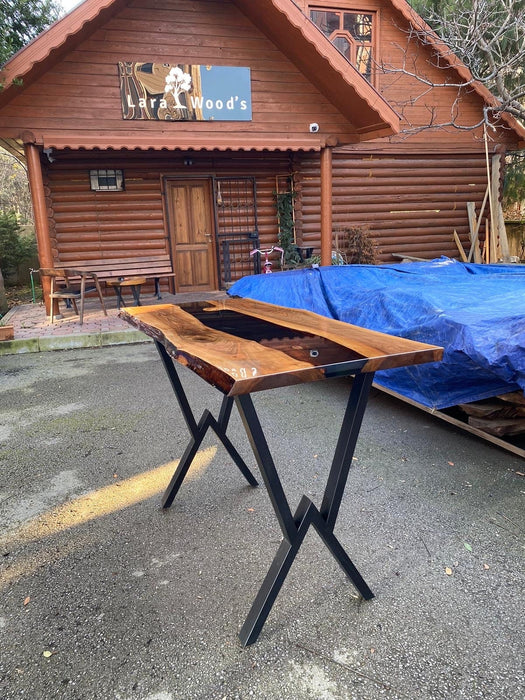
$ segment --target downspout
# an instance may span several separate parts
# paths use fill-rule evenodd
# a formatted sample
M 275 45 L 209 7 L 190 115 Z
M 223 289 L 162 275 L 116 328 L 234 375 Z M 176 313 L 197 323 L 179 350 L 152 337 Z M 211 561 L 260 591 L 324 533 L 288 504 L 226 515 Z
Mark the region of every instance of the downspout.
M 26 142 L 24 146 L 33 209 L 35 229 L 40 267 L 52 268 L 54 264 L 50 237 L 41 163 L 39 149 L 35 144 Z M 46 311 L 46 315 L 50 316 L 50 303 L 49 299 L 50 287 L 50 277 L 43 277 L 41 281 Z
M 321 205 L 321 265 L 326 266 L 331 265 L 332 253 L 332 150 L 330 146 L 325 146 L 321 149 L 320 156 Z

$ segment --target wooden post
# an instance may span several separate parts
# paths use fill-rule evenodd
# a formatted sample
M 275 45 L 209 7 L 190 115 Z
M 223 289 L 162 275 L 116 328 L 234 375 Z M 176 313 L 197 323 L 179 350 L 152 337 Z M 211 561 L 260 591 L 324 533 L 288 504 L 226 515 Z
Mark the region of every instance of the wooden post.
M 493 221 L 493 229 L 497 234 L 497 241 L 503 262 L 508 263 L 510 258 L 508 242 L 501 203 L 500 192 L 501 170 L 501 155 L 497 154 L 492 157 L 492 177 L 493 199 L 494 208 Z M 497 262 L 497 259 L 492 261 Z
M 502 255 L 502 259 L 504 263 L 510 263 L 510 252 L 504 216 L 502 205 L 500 200 L 499 202 L 497 211 L 498 215 L 498 227 L 500 238 L 500 248 Z
M 467 256 L 464 249 L 458 234 L 456 230 L 454 230 L 453 235 L 455 241 L 459 252 L 462 262 L 467 262 Z
M 478 263 L 480 260 L 476 258 L 476 252 L 478 253 L 477 257 L 480 258 L 479 252 L 478 237 L 477 233 L 478 231 L 477 220 L 475 210 L 475 202 L 467 202 L 467 211 L 469 223 L 469 235 L 471 244 L 467 262 L 468 261 L 469 263 L 474 255 L 474 262 Z
M 489 158 L 488 141 L 486 125 L 484 123 L 484 137 L 485 153 L 487 177 L 489 196 L 489 204 L 490 228 L 486 229 L 486 263 L 497 262 L 493 258 L 495 250 L 494 241 L 495 233 L 493 225 L 494 225 L 494 190 Z
M 490 263 L 497 263 L 499 258 L 498 251 L 498 232 L 499 226 L 497 209 L 499 198 L 500 163 L 501 155 L 495 155 L 492 157 L 491 180 L 491 221 L 490 252 Z
M 468 258 L 468 262 L 471 262 L 473 255 L 475 263 L 481 263 L 483 262 L 480 250 L 479 237 L 479 232 L 485 207 L 489 193 L 490 184 L 489 186 L 488 184 L 480 210 L 479 217 L 476 217 L 474 202 L 467 202 L 467 208 L 470 230 L 471 246 Z
M 326 146 L 321 150 L 320 159 L 321 202 L 321 265 L 326 266 L 331 265 L 332 253 L 332 149 Z
M 40 156 L 38 147 L 33 143 L 25 143 L 24 148 L 28 172 L 28 176 L 34 216 L 35 230 L 40 266 L 50 269 L 54 266 L 47 213 Z M 50 278 L 42 278 L 42 285 L 46 314 L 50 316 L 50 303 L 49 299 L 50 287 Z

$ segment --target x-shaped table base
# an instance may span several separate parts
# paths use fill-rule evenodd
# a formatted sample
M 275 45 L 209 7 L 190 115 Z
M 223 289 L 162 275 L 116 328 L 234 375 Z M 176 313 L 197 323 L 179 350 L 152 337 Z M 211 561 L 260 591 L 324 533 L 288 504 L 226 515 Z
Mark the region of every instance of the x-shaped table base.
M 292 514 L 251 397 L 247 394 L 231 397 L 224 396 L 218 420 L 206 409 L 199 422 L 196 422 L 172 360 L 162 345 L 155 342 L 192 437 L 164 495 L 162 505 L 166 508 L 171 505 L 208 429 L 212 428 L 250 485 L 257 486 L 257 481 L 227 436 L 226 432 L 234 400 L 239 412 L 283 535 L 283 540 L 258 593 L 239 635 L 243 647 L 254 643 L 259 635 L 309 528 L 313 526 L 338 563 L 364 599 L 372 599 L 373 594 L 333 532 L 344 492 L 358 436 L 374 376 L 373 372 L 358 373 L 354 378 L 321 505 L 318 509 L 309 498 L 303 496 L 296 511 Z
M 227 429 L 233 405 L 233 398 L 224 396 L 222 403 L 218 420 L 213 417 L 209 410 L 204 411 L 198 423 L 195 419 L 174 364 L 164 347 L 156 341 L 156 346 L 177 398 L 180 408 L 192 437 L 163 496 L 162 503 L 163 508 L 170 507 L 208 430 L 212 428 L 249 484 L 253 486 L 258 486 L 258 482 L 226 434 Z

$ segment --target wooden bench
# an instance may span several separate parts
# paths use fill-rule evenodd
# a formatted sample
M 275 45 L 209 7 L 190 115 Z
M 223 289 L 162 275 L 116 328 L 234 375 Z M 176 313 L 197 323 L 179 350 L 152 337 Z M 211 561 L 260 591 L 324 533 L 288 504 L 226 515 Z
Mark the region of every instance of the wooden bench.
M 66 305 L 72 303 L 75 311 L 79 317 L 79 321 L 82 326 L 83 322 L 85 296 L 92 293 L 96 292 L 99 298 L 104 313 L 107 317 L 107 312 L 105 306 L 98 278 L 95 273 L 84 270 L 69 268 L 40 268 L 40 273 L 43 277 L 47 276 L 51 279 L 50 292 L 51 307 L 50 310 L 50 319 L 53 324 L 55 315 L 55 305 L 60 300 L 66 301 Z M 80 311 L 75 301 L 80 300 Z M 80 289 L 77 284 L 72 286 L 78 280 L 80 280 Z M 56 308 L 58 311 L 58 304 Z
M 95 273 L 99 281 L 105 281 L 124 279 L 130 277 L 139 277 L 155 281 L 155 296 L 161 300 L 160 287 L 160 278 L 175 278 L 171 260 L 167 254 L 154 256 L 134 258 L 117 258 L 98 260 L 79 261 L 79 260 L 63 262 L 60 267 L 72 268 Z

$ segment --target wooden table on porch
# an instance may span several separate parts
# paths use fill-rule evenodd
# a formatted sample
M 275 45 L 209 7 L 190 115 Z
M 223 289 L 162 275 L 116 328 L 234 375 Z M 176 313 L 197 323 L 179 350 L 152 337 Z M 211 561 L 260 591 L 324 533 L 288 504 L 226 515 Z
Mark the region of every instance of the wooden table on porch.
M 140 307 L 140 292 L 141 288 L 146 282 L 146 278 L 135 276 L 133 277 L 121 277 L 114 279 L 106 280 L 106 286 L 112 287 L 115 291 L 117 296 L 117 309 L 120 310 L 121 306 L 126 305 L 123 298 L 123 288 L 130 287 L 136 305 Z
M 228 299 L 177 306 L 169 305 L 131 308 L 120 313 L 122 317 L 154 339 L 191 436 L 190 440 L 163 498 L 163 508 L 172 504 L 205 435 L 210 428 L 215 432 L 250 485 L 257 486 L 257 481 L 226 434 L 233 404 L 237 407 L 283 535 L 282 542 L 239 635 L 244 646 L 256 641 L 291 566 L 309 529 L 312 525 L 364 599 L 373 598 L 372 592 L 334 534 L 334 529 L 375 370 L 441 360 L 442 348 L 388 335 L 336 321 L 307 311 L 286 308 L 245 299 Z M 305 494 L 293 514 L 288 502 L 279 475 L 250 395 L 254 392 L 349 375 L 354 377 L 321 504 L 318 508 Z M 219 416 L 215 418 L 207 409 L 197 422 L 176 370 L 176 362 L 186 366 L 224 394 Z

